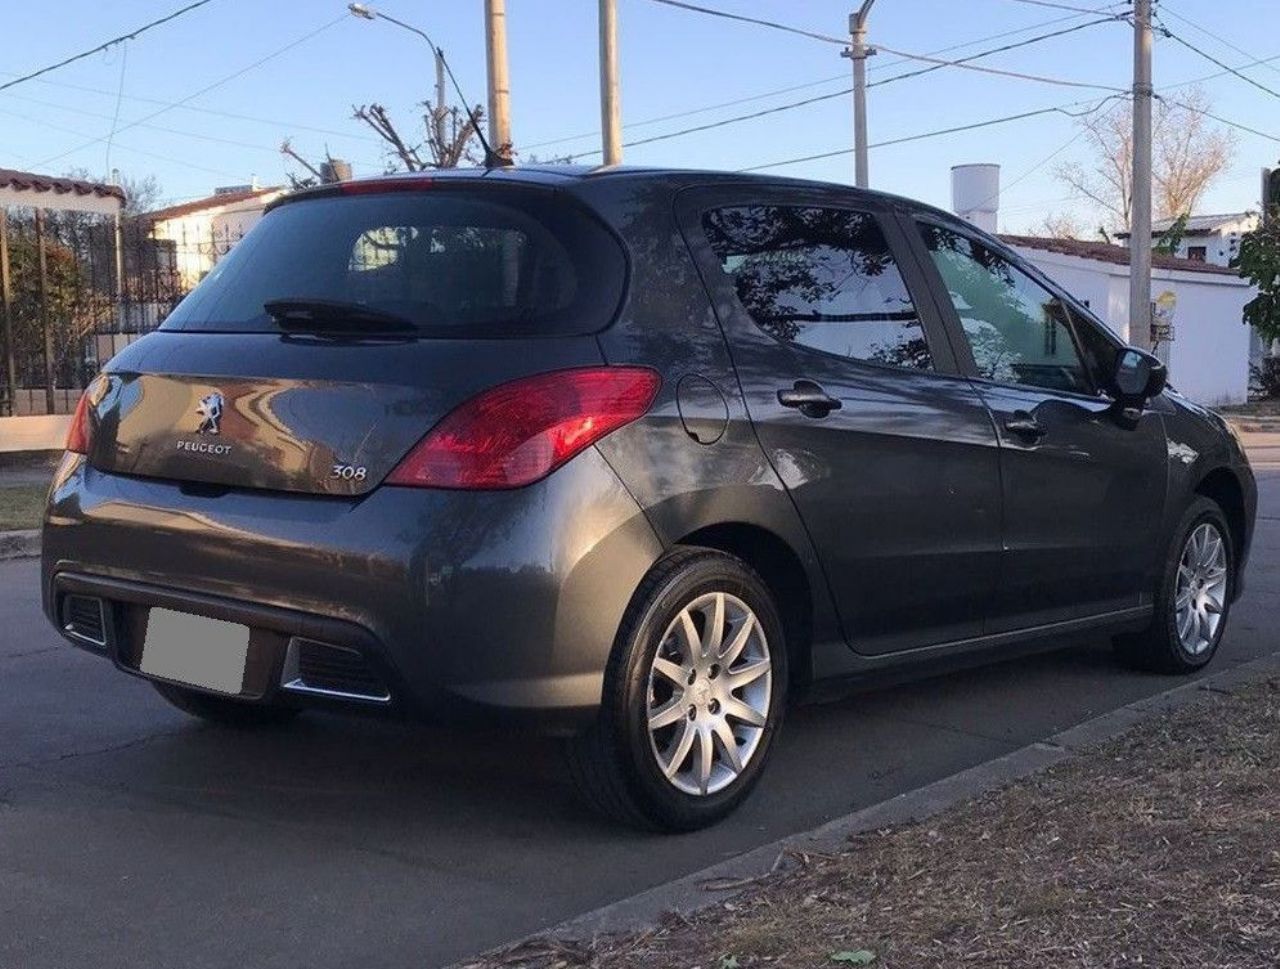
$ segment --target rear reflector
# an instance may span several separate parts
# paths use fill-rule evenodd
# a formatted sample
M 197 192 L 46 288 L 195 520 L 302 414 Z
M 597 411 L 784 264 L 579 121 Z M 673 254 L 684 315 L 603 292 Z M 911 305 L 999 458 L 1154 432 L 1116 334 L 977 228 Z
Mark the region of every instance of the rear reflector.
M 69 428 L 65 447 L 66 451 L 81 454 L 87 454 L 89 449 L 89 393 L 87 389 L 80 397 L 75 409 Z
M 606 435 L 643 415 L 652 403 L 662 380 L 654 370 L 638 367 L 599 367 L 557 371 L 509 382 L 482 393 L 456 408 L 429 432 L 388 476 L 385 483 L 404 486 L 485 490 L 517 488 L 539 480 Z

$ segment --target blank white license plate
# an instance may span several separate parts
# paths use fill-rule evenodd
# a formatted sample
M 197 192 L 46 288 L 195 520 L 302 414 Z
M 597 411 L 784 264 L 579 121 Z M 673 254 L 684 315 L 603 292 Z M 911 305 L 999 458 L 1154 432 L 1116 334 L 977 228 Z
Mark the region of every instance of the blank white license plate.
M 247 626 L 161 608 L 151 608 L 149 614 L 139 670 L 145 674 L 228 694 L 238 694 L 242 691 L 248 655 L 249 630 Z

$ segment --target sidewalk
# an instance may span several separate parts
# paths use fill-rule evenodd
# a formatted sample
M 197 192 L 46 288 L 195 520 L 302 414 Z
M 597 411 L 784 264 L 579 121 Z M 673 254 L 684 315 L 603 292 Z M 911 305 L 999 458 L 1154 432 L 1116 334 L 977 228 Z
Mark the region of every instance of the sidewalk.
M 1169 695 L 1172 710 L 1068 760 L 920 822 L 882 823 L 831 847 L 784 849 L 773 873 L 700 885 L 707 907 L 631 932 L 576 941 L 557 932 L 463 964 L 468 968 L 592 966 L 596 969 L 648 969 L 655 966 L 698 966 L 704 969 L 797 969 L 827 965 L 864 965 L 940 969 L 961 965 L 1037 969 L 1076 965 L 1147 965 L 1170 969 L 1271 969 L 1280 964 L 1280 853 L 1274 831 L 1280 800 L 1280 664 L 1270 661 L 1260 682 L 1233 686 L 1229 675 L 1199 685 L 1199 700 L 1186 704 L 1186 690 Z

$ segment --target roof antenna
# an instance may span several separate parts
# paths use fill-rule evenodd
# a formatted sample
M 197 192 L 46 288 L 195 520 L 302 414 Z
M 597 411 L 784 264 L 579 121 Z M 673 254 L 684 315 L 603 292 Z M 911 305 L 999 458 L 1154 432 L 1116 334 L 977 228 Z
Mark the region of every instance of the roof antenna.
M 435 53 L 439 57 L 447 72 L 453 87 L 462 104 L 474 131 L 484 150 L 484 165 L 485 169 L 508 166 L 512 163 L 509 158 L 495 152 L 490 145 L 473 110 L 462 91 L 444 54 L 442 49 L 436 48 Z
M 348 10 L 355 16 L 368 20 L 383 19 L 419 35 L 426 40 L 445 69 L 455 92 L 460 100 L 474 131 L 484 150 L 484 167 L 487 169 L 511 165 L 510 159 L 495 152 L 484 135 L 478 120 L 468 101 L 462 91 L 442 49 L 436 45 L 425 31 L 395 18 L 366 4 L 360 3 L 348 3 Z

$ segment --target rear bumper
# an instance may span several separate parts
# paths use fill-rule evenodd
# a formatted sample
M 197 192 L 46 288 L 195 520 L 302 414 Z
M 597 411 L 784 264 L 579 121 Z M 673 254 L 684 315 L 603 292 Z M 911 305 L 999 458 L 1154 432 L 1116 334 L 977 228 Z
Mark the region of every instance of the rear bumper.
M 74 644 L 110 657 L 122 669 L 135 674 L 148 607 L 161 606 L 250 626 L 252 666 L 261 671 L 261 691 L 246 678 L 245 697 L 384 708 L 433 721 L 506 711 L 573 720 L 598 706 L 606 661 L 630 595 L 663 549 L 639 508 L 597 452 L 589 449 L 541 483 L 516 491 L 473 493 L 382 487 L 358 499 L 185 487 L 171 482 L 105 474 L 70 456 L 56 476 L 43 538 L 44 608 L 51 622 Z M 358 652 L 386 689 L 386 699 L 364 701 L 289 689 L 291 651 L 303 639 Z M 107 605 L 107 645 L 98 647 L 65 630 L 66 595 L 100 597 Z

